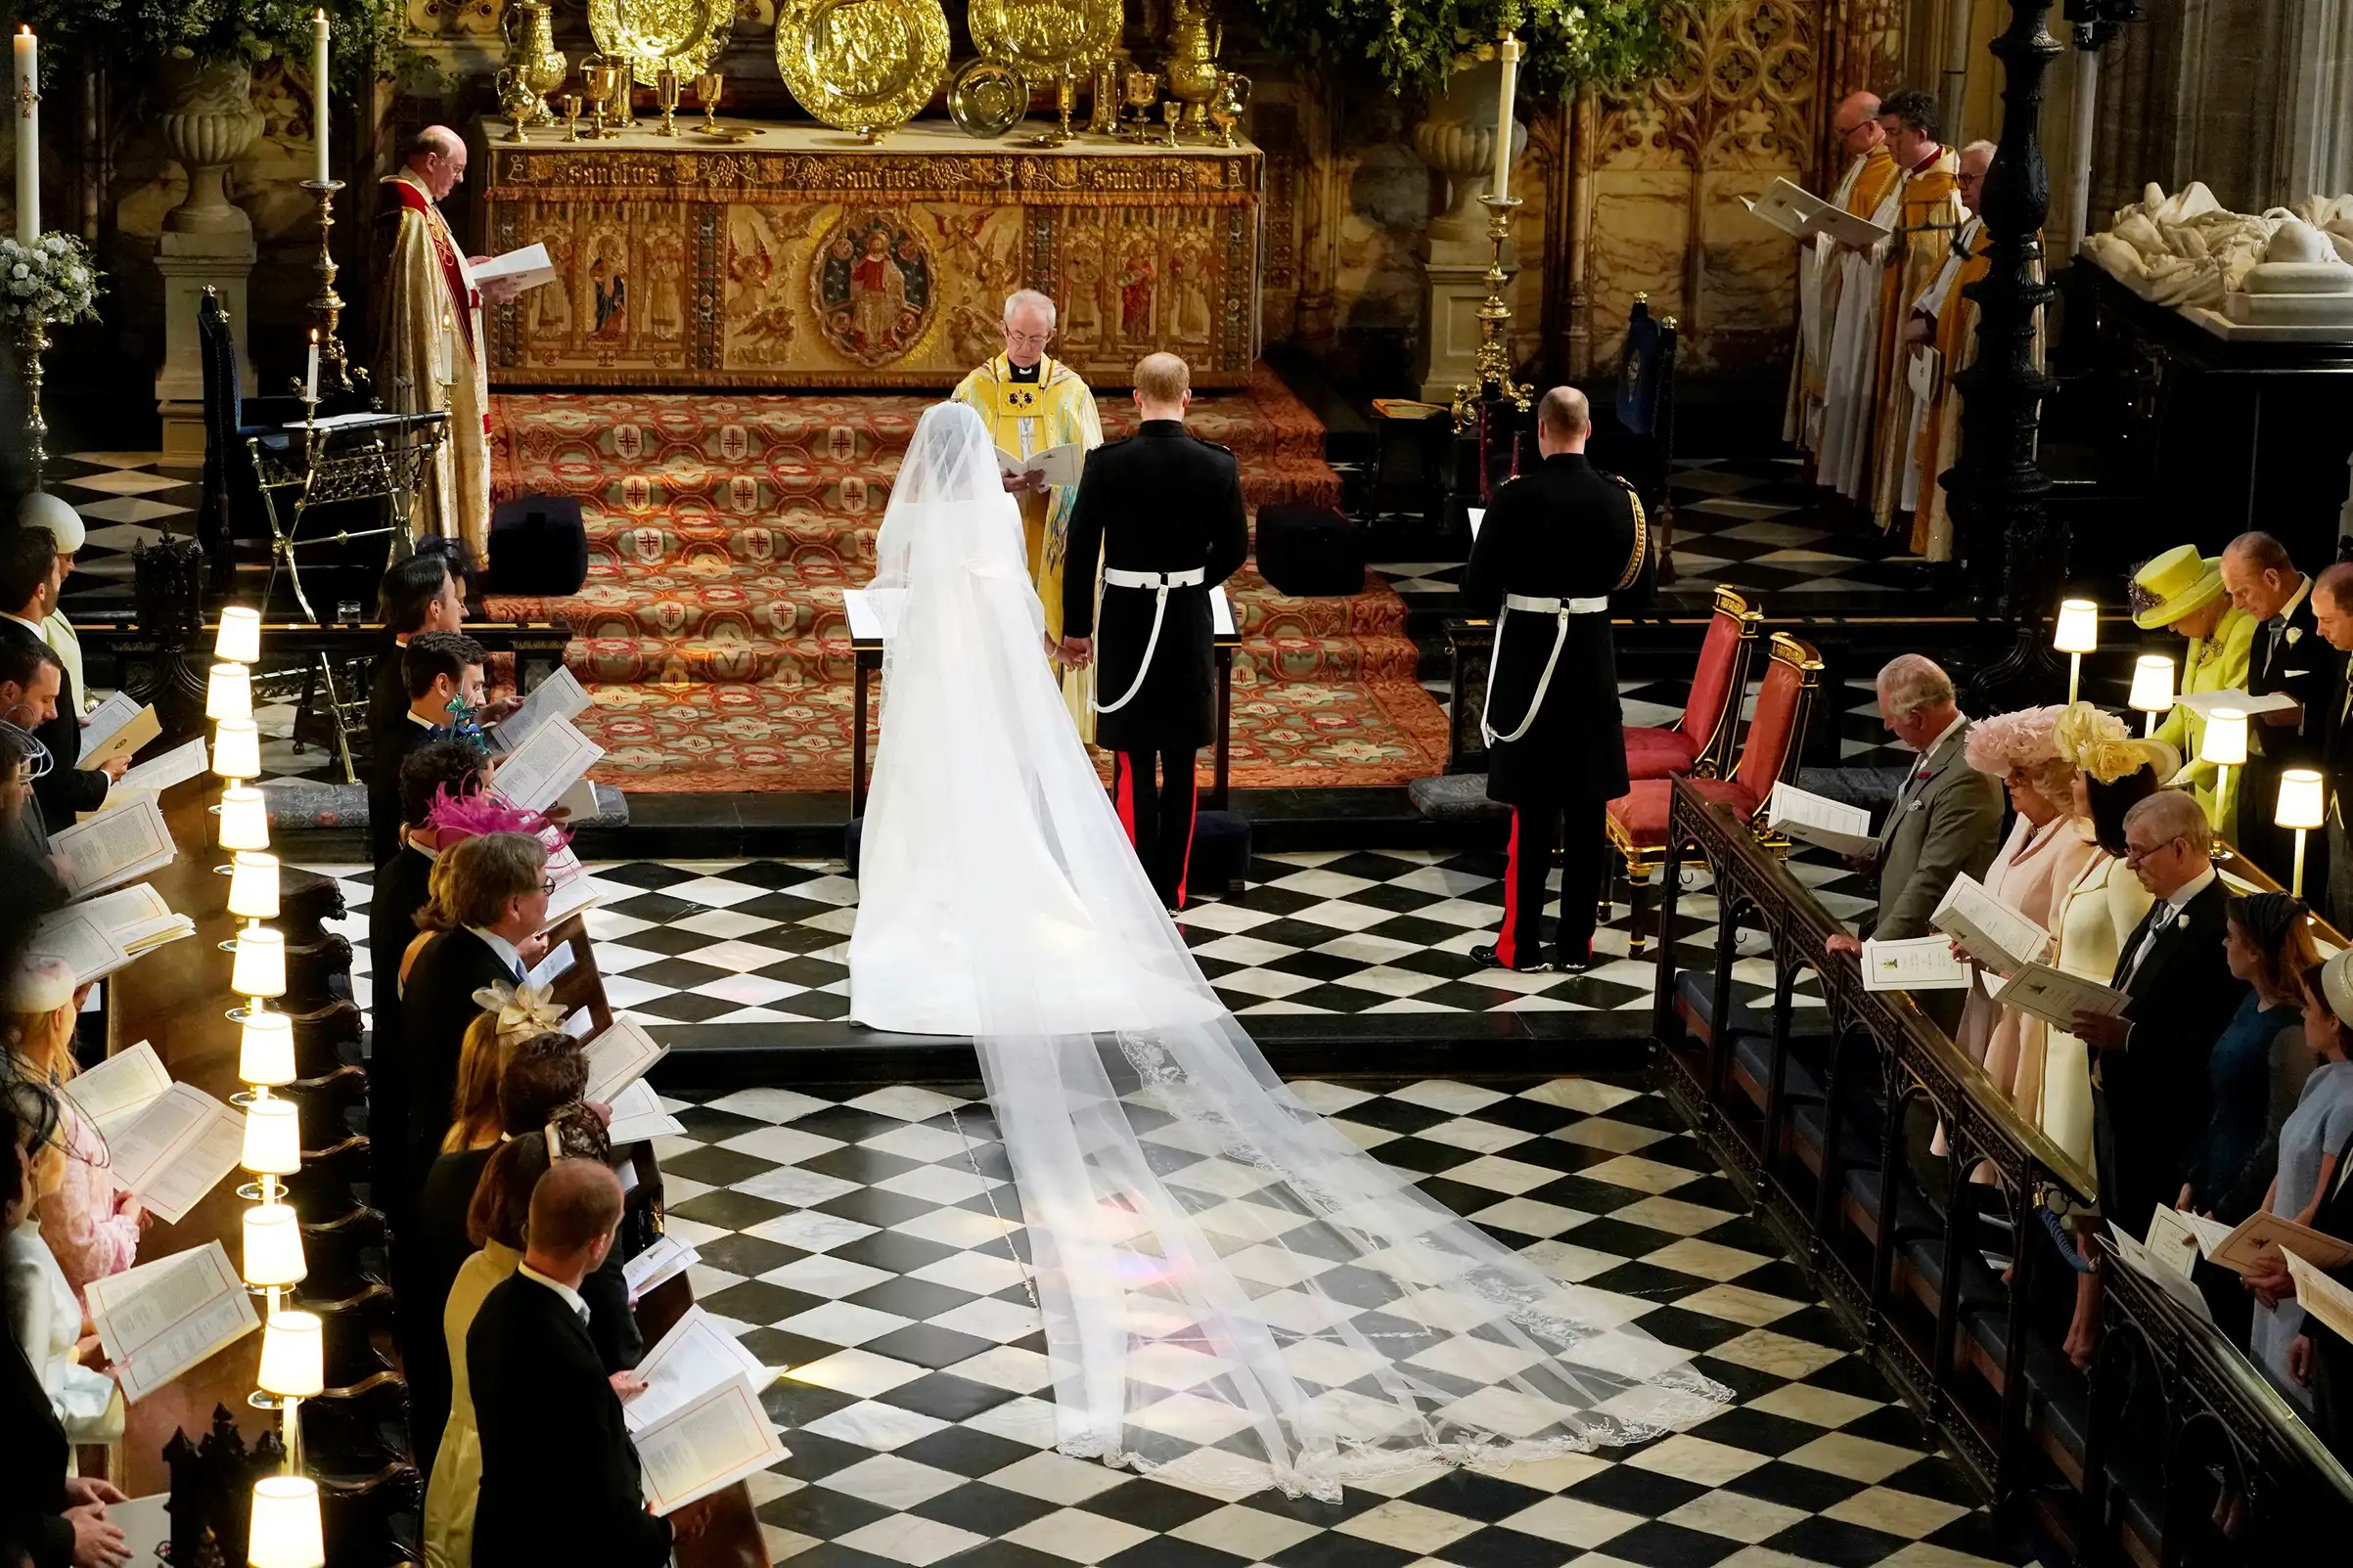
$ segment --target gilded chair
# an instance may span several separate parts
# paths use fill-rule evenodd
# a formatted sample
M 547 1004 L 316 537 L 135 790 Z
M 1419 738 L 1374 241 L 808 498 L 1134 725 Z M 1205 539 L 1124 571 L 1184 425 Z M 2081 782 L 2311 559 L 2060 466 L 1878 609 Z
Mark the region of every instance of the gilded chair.
M 1694 779 L 1695 788 L 1746 821 L 1765 838 L 1761 816 L 1775 782 L 1793 780 L 1824 665 L 1813 647 L 1795 638 L 1775 632 L 1752 716 L 1737 760 L 1728 777 Z M 1629 951 L 1640 955 L 1645 944 L 1645 889 L 1666 856 L 1672 779 L 1636 781 L 1629 794 L 1607 804 L 1605 826 L 1612 848 L 1623 860 L 1633 905 Z
M 1743 597 L 1730 588 L 1715 588 L 1713 613 L 1702 644 L 1683 716 L 1675 727 L 1628 727 L 1623 731 L 1629 778 L 1636 782 L 1668 779 L 1685 774 L 1710 779 L 1723 772 L 1734 751 L 1746 681 L 1761 630 L 1762 610 L 1751 609 Z

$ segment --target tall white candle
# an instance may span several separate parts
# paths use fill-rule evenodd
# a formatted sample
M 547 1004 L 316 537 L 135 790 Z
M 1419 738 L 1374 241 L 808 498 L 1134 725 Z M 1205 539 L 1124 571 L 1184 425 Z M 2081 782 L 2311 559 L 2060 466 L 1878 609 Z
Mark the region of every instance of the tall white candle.
M 1501 77 L 1494 171 L 1492 181 L 1492 194 L 1499 202 L 1507 198 L 1512 150 L 1516 70 L 1521 47 L 1516 38 L 1508 34 L 1497 47 L 1501 63 Z
M 315 149 L 315 181 L 324 184 L 330 180 L 329 131 L 331 105 L 329 81 L 330 51 L 328 19 L 322 8 L 314 16 L 314 42 L 313 74 Z
M 37 42 L 28 26 L 22 26 L 14 39 L 14 78 L 19 108 L 17 133 L 17 240 L 28 247 L 37 242 L 40 230 Z
M 318 381 L 320 359 L 320 346 L 318 330 L 314 328 L 310 330 L 305 386 L 305 398 L 315 404 L 318 396 Z

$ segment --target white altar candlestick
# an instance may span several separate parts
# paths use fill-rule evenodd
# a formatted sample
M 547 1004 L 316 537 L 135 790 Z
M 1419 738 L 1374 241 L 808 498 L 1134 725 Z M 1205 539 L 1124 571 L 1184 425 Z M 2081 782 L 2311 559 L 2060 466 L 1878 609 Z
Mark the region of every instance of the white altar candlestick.
M 1500 202 L 1507 199 L 1512 148 L 1516 71 L 1521 47 L 1516 38 L 1508 34 L 1498 46 L 1501 68 L 1496 149 L 1492 187 L 1493 199 Z
M 305 398 L 314 404 L 318 399 L 318 380 L 320 360 L 319 333 L 315 328 L 310 331 L 305 384 Z
M 22 246 L 30 246 L 37 243 L 40 230 L 39 180 L 37 41 L 28 26 L 21 26 L 14 40 L 14 72 L 19 117 L 17 132 L 17 240 Z
M 331 103 L 329 81 L 330 48 L 330 28 L 326 14 L 321 9 L 314 16 L 313 78 L 315 136 L 315 181 L 322 184 L 330 181 L 329 125 Z

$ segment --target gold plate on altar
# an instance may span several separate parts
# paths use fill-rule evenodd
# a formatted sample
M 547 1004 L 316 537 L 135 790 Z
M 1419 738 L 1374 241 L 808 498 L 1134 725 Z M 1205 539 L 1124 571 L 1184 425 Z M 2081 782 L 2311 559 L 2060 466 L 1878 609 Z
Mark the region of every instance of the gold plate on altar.
M 975 47 L 982 56 L 1008 61 L 1038 77 L 1059 77 L 1066 69 L 1089 67 L 1108 56 L 1120 37 L 1124 20 L 1123 0 L 971 0 L 967 18 Z
M 588 0 L 589 22 L 598 53 L 612 60 L 628 60 L 636 85 L 655 87 L 657 73 L 666 68 L 686 80 L 706 71 L 728 42 L 735 12 L 734 0 Z
M 957 71 L 949 89 L 948 106 L 951 118 L 964 133 L 983 140 L 1002 136 L 1022 118 L 1028 108 L 1029 88 L 1019 69 L 1004 62 L 983 57 L 968 63 Z
M 795 100 L 822 122 L 875 139 L 912 118 L 934 96 L 947 63 L 950 33 L 940 0 L 789 0 L 778 20 L 775 48 L 781 76 Z
M 692 129 L 696 135 L 727 143 L 741 143 L 757 137 L 760 133 L 759 128 L 747 126 L 697 126 Z

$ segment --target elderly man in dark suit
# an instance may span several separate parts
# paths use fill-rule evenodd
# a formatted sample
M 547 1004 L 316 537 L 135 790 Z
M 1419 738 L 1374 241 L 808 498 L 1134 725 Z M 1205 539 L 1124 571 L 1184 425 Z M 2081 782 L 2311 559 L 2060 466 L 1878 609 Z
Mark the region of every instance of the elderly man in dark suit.
M 595 1563 L 610 1568 L 656 1568 L 670 1561 L 674 1521 L 689 1534 L 705 1510 L 696 1504 L 669 1519 L 653 1517 L 644 1508 L 640 1463 L 625 1424 L 621 1404 L 590 1338 L 580 1284 L 609 1255 L 622 1211 L 621 1186 L 609 1167 L 583 1159 L 554 1163 L 532 1191 L 524 1256 L 517 1273 L 490 1290 L 466 1336 L 466 1353 L 481 1455 L 481 1477 L 473 1546 L 476 1563 Z
M 1498 619 L 1482 722 L 1489 747 L 1488 795 L 1513 807 L 1504 919 L 1495 944 L 1471 949 L 1473 962 L 1521 970 L 1545 969 L 1541 924 L 1554 847 L 1561 849 L 1561 890 L 1556 944 L 1559 969 L 1580 973 L 1596 963 L 1592 942 L 1606 845 L 1604 825 L 1606 804 L 1629 789 L 1609 615 L 1609 594 L 1637 586 L 1652 561 L 1643 511 L 1630 485 L 1594 468 L 1585 452 L 1592 423 L 1584 394 L 1564 385 L 1547 392 L 1538 407 L 1539 467 L 1499 488 L 1473 545 L 1462 589 L 1467 612 Z
M 2224 951 L 2229 891 L 2212 865 L 2212 830 L 2198 802 L 2186 791 L 2167 788 L 2138 803 L 2126 814 L 2127 864 L 2156 902 L 2124 944 L 2109 984 L 2130 999 L 2122 1016 L 2078 1014 L 2073 1032 L 2094 1052 L 2095 1149 L 2101 1214 L 2110 1225 L 2139 1238 L 2157 1205 L 2172 1201 L 2179 1189 L 2186 1152 L 2206 1126 L 2211 1109 L 2207 1062 L 2212 1047 L 2237 1008 L 2246 989 L 2230 974 Z
M 2298 570 L 2279 540 L 2258 530 L 2239 535 L 2221 554 L 2219 572 L 2234 605 L 2257 621 L 2245 688 L 2251 695 L 2284 694 L 2295 700 L 2295 708 L 2259 714 L 2250 728 L 2249 753 L 2238 788 L 2241 807 L 2237 818 L 2237 846 L 2276 878 L 2285 881 L 2293 860 L 2292 834 L 2274 823 L 2280 775 L 2285 768 L 2315 766 L 2321 750 L 2329 698 L 2342 678 L 2343 659 L 2319 633 L 2313 604 L 2314 579 Z M 2325 885 L 2326 871 L 2307 851 L 2307 885 Z
M 29 729 L 54 759 L 49 772 L 33 782 L 34 793 L 52 831 L 71 826 L 78 813 L 99 810 L 113 783 L 127 770 L 128 758 L 117 758 L 92 770 L 77 766 L 81 753 L 80 696 L 60 661 L 59 689 L 51 715 Z M 41 623 L 55 608 L 63 578 L 62 562 L 52 535 L 43 528 L 20 526 L 0 533 L 0 638 L 49 650 Z

